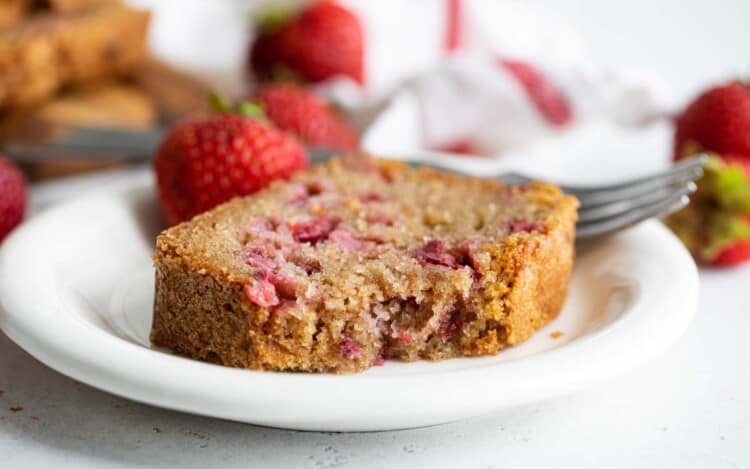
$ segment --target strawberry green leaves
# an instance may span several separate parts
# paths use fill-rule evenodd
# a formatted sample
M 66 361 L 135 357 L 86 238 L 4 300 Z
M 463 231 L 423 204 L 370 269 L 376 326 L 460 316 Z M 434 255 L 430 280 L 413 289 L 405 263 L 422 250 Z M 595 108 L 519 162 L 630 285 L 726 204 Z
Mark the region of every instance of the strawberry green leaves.
M 721 157 L 714 155 L 707 162 L 704 168 L 705 173 L 702 179 L 698 181 L 698 189 L 689 206 L 668 218 L 667 223 L 698 260 L 705 263 L 714 263 L 724 251 L 742 243 L 750 242 L 750 164 L 744 158 L 728 157 Z

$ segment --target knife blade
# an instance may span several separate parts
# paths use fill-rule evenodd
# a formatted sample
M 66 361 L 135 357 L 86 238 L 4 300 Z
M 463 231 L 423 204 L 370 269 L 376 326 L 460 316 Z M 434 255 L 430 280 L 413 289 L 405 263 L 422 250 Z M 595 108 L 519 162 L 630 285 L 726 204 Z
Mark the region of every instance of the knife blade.
M 48 161 L 67 156 L 74 156 L 78 159 L 95 160 L 123 160 L 131 162 L 142 162 L 150 160 L 156 148 L 166 133 L 166 129 L 158 128 L 147 130 L 133 130 L 86 127 L 67 127 L 63 129 L 58 129 L 41 138 L 20 138 L 3 142 L 2 149 L 13 160 L 19 162 L 31 162 L 35 163 Z
M 168 128 L 158 128 L 146 130 L 133 130 L 106 128 L 80 127 L 73 126 L 59 129 L 42 137 L 20 138 L 1 143 L 3 152 L 16 162 L 29 163 L 40 163 L 72 156 L 79 160 L 89 160 L 93 161 L 114 160 L 135 163 L 141 163 L 151 161 L 157 147 L 166 135 Z M 319 148 L 306 148 L 313 163 L 324 162 L 338 152 Z

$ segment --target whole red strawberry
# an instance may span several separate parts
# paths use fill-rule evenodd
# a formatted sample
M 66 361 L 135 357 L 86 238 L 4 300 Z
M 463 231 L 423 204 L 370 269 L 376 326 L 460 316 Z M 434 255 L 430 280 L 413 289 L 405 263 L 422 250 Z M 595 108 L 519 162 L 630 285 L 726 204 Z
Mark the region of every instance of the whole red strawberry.
M 360 84 L 364 82 L 363 60 L 364 50 L 364 37 L 362 25 L 356 15 L 332 1 L 317 1 L 291 18 L 281 19 L 279 13 L 273 14 L 273 20 L 266 27 L 261 26 L 261 33 L 252 46 L 250 52 L 250 66 L 260 76 L 266 78 L 277 76 L 294 76 L 308 82 L 318 82 L 334 76 L 348 76 Z
M 0 243 L 22 220 L 25 212 L 27 197 L 27 185 L 25 180 L 21 173 L 14 165 L 4 158 L 0 157 Z
M 750 85 L 738 81 L 733 82 L 709 89 L 695 99 L 677 119 L 674 143 L 674 158 L 677 159 L 699 151 L 709 151 L 724 155 L 732 154 L 750 159 Z
M 684 209 L 670 216 L 667 223 L 700 262 L 718 266 L 731 266 L 750 260 L 750 160 L 744 156 L 728 155 L 724 157 L 714 155 L 705 166 L 704 177 L 698 181 L 698 190 L 691 198 L 691 203 Z
M 300 86 L 289 84 L 264 85 L 258 92 L 256 98 L 266 116 L 280 129 L 291 133 L 310 146 L 335 150 L 346 151 L 356 149 L 358 142 L 358 136 L 351 126 L 331 108 L 313 94 Z
M 178 124 L 173 128 L 157 150 L 154 164 L 161 204 L 168 223 L 174 224 L 188 219 L 236 196 L 251 194 L 266 186 L 275 179 L 284 178 L 307 166 L 308 158 L 302 147 L 291 137 L 261 121 L 234 114 L 226 114 L 186 121 Z

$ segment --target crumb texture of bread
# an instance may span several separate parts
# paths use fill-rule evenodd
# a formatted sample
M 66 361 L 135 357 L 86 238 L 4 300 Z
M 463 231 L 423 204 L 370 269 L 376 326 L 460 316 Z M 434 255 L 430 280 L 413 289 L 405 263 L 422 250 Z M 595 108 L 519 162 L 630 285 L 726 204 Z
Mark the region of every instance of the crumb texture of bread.
M 148 12 L 136 10 L 116 2 L 108 2 L 103 5 L 63 14 L 38 14 L 16 25 L 0 31 L 0 109 L 26 107 L 48 98 L 64 87 L 83 84 L 106 77 L 115 76 L 130 72 L 146 57 L 146 35 L 149 19 Z
M 496 354 L 505 347 L 521 343 L 560 313 L 573 267 L 577 200 L 551 185 L 540 183 L 511 187 L 496 181 L 459 176 L 357 154 L 335 159 L 285 181 L 278 181 L 253 196 L 235 199 L 159 234 L 155 253 L 156 285 L 151 339 L 154 344 L 197 359 L 248 369 L 347 373 L 363 371 L 388 359 L 411 361 Z

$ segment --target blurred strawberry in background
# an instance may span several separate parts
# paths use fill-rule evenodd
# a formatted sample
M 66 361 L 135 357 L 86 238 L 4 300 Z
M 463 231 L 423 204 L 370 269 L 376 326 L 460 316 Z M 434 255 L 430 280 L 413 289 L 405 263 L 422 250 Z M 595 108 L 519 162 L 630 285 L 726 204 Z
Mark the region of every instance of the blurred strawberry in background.
M 351 12 L 342 6 L 331 1 L 315 2 L 301 11 L 286 11 L 275 7 L 264 14 L 259 24 L 260 34 L 251 47 L 249 61 L 250 68 L 262 79 L 293 79 L 299 81 L 316 83 L 335 76 L 348 76 L 361 85 L 364 81 L 363 32 L 359 19 Z
M 291 133 L 297 137 L 304 143 L 312 147 L 344 151 L 356 149 L 358 144 L 358 137 L 356 132 L 350 124 L 331 107 L 317 97 L 311 92 L 300 86 L 291 84 L 270 84 L 262 87 L 257 91 L 256 98 L 264 113 L 279 129 Z
M 677 119 L 674 148 L 675 159 L 704 150 L 724 154 L 731 154 L 750 159 L 750 85 L 739 81 L 734 81 L 707 90 L 692 102 Z
M 22 221 L 25 211 L 27 200 L 27 184 L 19 169 L 17 168 L 5 158 L 0 157 L 0 242 Z
M 700 262 L 720 266 L 732 266 L 750 260 L 750 87 L 738 80 L 707 90 L 695 99 L 676 120 L 674 147 L 674 158 L 678 159 L 704 150 L 712 155 L 705 168 L 705 175 L 698 183 L 698 191 L 692 198 L 689 206 L 669 218 L 667 223 Z

